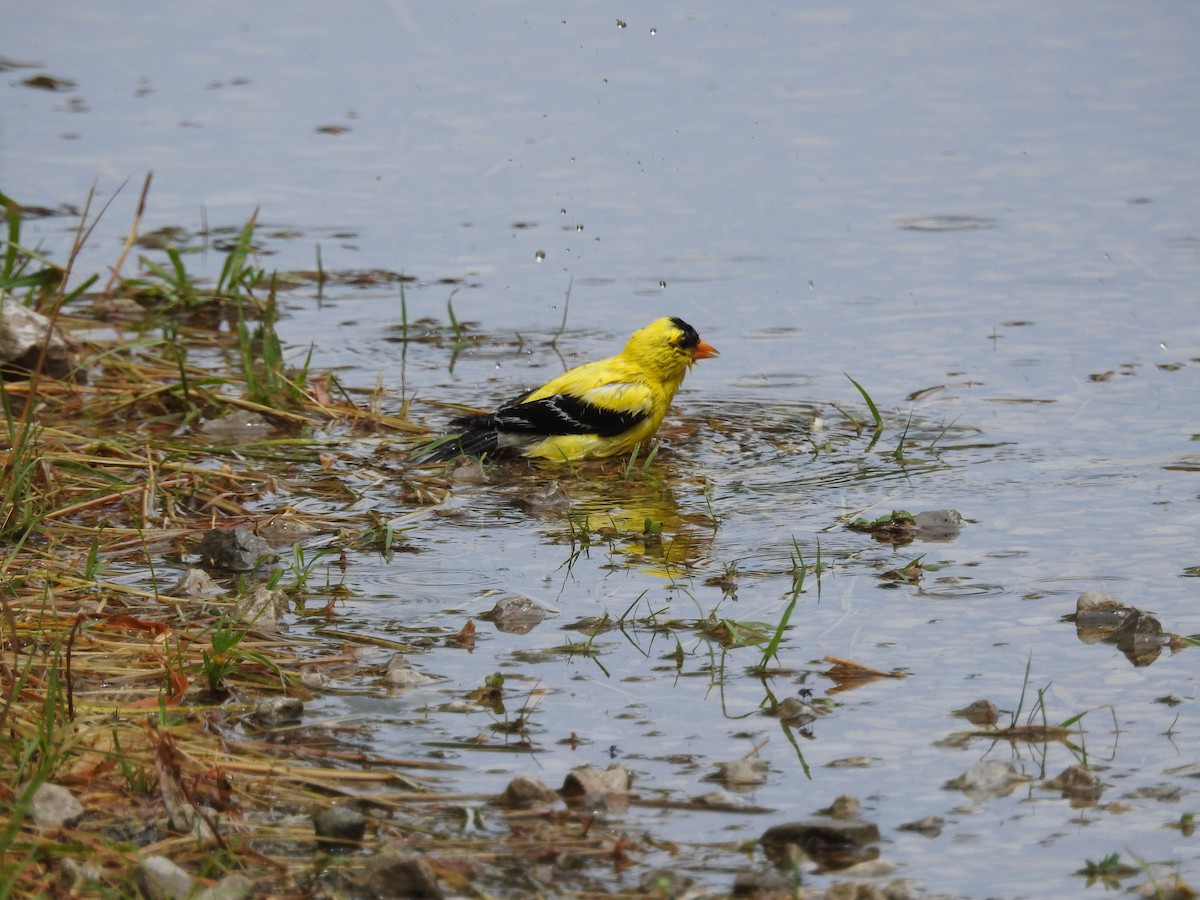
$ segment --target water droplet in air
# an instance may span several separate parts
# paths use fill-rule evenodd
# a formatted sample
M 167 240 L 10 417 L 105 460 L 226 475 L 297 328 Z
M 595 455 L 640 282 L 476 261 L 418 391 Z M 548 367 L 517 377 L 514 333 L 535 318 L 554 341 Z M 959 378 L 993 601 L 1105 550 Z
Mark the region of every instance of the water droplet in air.
M 582 232 L 584 230 L 584 226 L 581 222 L 575 226 L 576 231 L 578 232 Z
M 566 215 L 567 211 L 565 207 L 560 209 L 560 214 L 565 215 Z
M 651 27 L 650 30 L 650 35 L 653 36 L 657 34 L 657 30 L 655 27 Z
M 623 29 L 627 27 L 627 22 L 617 18 L 616 23 L 617 27 Z
M 659 281 L 659 286 L 661 289 L 665 289 L 667 287 L 667 283 L 664 279 Z
M 541 250 L 537 250 L 535 254 L 535 260 L 539 262 L 543 261 L 546 256 L 545 252 Z

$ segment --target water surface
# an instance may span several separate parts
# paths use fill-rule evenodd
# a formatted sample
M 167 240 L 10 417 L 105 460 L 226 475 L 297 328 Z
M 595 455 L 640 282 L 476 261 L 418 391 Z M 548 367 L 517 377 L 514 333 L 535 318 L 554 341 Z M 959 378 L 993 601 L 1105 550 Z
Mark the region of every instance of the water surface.
M 21 6 L 9 13 L 0 55 L 25 64 L 4 74 L 3 191 L 32 206 L 80 207 L 91 185 L 108 208 L 78 267 L 103 272 L 118 255 L 145 172 L 155 172 L 143 228 L 234 229 L 260 208 L 263 266 L 301 271 L 323 265 L 335 282 L 287 292 L 281 332 L 296 356 L 364 390 L 381 378 L 393 408 L 415 394 L 414 414 L 435 427 L 449 414 L 424 399 L 488 405 L 619 345 L 633 328 L 660 314 L 682 315 L 723 353 L 691 373 L 650 478 L 623 478 L 610 467 L 571 473 L 497 469 L 488 484 L 455 486 L 444 509 L 409 532 L 412 553 L 352 557 L 337 629 L 396 638 L 414 629 L 455 630 L 509 592 L 531 596 L 559 614 L 527 635 L 502 634 L 484 623 L 474 653 L 438 647 L 413 659 L 440 682 L 394 697 L 364 679 L 316 703 L 312 714 L 363 714 L 381 748 L 452 757 L 469 766 L 453 786 L 493 794 L 518 772 L 558 784 L 570 766 L 619 760 L 634 769 L 642 796 L 691 797 L 714 787 L 701 776 L 763 740 L 770 778 L 749 796 L 767 815 L 631 810 L 610 824 L 686 843 L 740 841 L 853 793 L 883 832 L 893 876 L 950 896 L 1063 897 L 1082 891 L 1074 869 L 1114 852 L 1164 863 L 1195 883 L 1200 867 L 1194 840 L 1165 827 L 1195 808 L 1197 670 L 1191 649 L 1136 668 L 1111 645 L 1081 643 L 1062 618 L 1082 590 L 1105 590 L 1157 616 L 1169 633 L 1200 634 L 1194 579 L 1200 523 L 1197 279 L 1200 275 L 1199 11 L 1193 3 L 1058 5 L 865 4 L 842 6 L 651 4 L 618 13 L 599 3 L 545 11 L 505 2 L 468 9 L 399 1 L 339 9 L 312 3 Z M 1062 745 L 946 744 L 965 725 L 948 713 L 982 696 L 1015 710 L 1027 667 L 1053 721 L 1082 713 L 1087 760 L 1108 786 L 1098 805 L 1078 810 L 1039 782 L 1080 759 Z M 807 579 L 770 680 L 748 675 L 761 649 L 726 649 L 679 623 L 716 616 L 776 623 L 791 593 L 795 553 L 826 570 Z M 496 671 L 542 696 L 528 726 L 535 753 L 471 751 L 477 736 L 502 745 L 484 708 L 442 712 Z M 385 517 L 415 508 L 402 486 L 405 443 L 341 437 L 341 476 Z M 893 510 L 957 509 L 968 522 L 955 540 L 891 548 L 841 524 Z M 1034 780 L 1005 797 L 970 798 L 943 785 L 981 759 L 1009 760 Z M 800 738 L 758 711 L 769 691 L 780 697 L 808 688 L 830 708 Z M 907 675 L 832 694 L 824 656 L 848 658 Z M 465 348 L 399 340 L 425 316 L 446 326 L 448 301 L 469 331 Z M 562 626 L 603 613 L 630 623 L 593 639 L 594 654 L 547 652 L 589 637 Z M 63 261 L 73 219 L 59 215 L 25 223 Z M 549 481 L 561 481 L 571 506 L 541 514 L 515 502 Z M 877 576 L 918 556 L 935 566 L 918 586 L 887 587 Z M 719 892 L 746 858 L 731 853 L 692 874 Z M 849 373 L 885 412 L 883 434 L 857 433 L 844 418 L 870 419 Z M 934 840 L 896 827 L 928 814 L 947 819 Z M 21 84 L 38 71 L 75 82 L 57 93 Z M 188 263 L 214 277 L 222 255 L 213 248 Z M 645 519 L 663 523 L 663 548 L 644 546 Z M 736 600 L 713 581 L 736 569 Z M 395 274 L 409 275 L 402 312 Z

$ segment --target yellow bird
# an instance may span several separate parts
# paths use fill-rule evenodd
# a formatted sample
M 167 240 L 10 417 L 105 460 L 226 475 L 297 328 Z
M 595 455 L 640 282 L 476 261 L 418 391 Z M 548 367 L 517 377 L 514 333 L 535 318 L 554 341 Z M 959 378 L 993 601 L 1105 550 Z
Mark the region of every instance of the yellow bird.
M 688 370 L 699 359 L 717 357 L 718 351 L 702 339 L 693 327 L 678 317 L 663 317 L 634 332 L 619 355 L 581 365 L 501 405 L 494 413 L 467 415 L 450 421 L 461 433 L 438 439 L 422 459 L 426 462 L 451 460 L 459 456 L 518 456 L 568 461 L 624 455 L 648 441 L 657 431 Z

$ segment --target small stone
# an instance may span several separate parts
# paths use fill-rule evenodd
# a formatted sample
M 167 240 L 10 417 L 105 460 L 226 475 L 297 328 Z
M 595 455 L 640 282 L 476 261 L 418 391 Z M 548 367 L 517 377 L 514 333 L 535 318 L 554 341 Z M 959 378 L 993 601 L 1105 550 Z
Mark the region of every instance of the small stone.
M 300 673 L 300 683 L 309 688 L 316 689 L 321 689 L 327 687 L 331 684 L 332 680 L 326 673 L 312 670 L 307 670 Z
M 288 600 L 286 592 L 278 588 L 273 590 L 259 586 L 237 600 L 233 607 L 232 614 L 240 620 L 262 630 L 276 630 L 288 609 Z
M 952 715 L 965 718 L 974 725 L 982 728 L 996 725 L 999 715 L 999 710 L 994 703 L 986 699 L 981 699 L 975 701 L 963 708 L 952 711 Z
M 384 677 L 384 681 L 391 686 L 400 687 L 413 687 L 428 683 L 434 679 L 414 669 L 406 657 L 397 652 L 388 663 Z
M 1094 643 L 1107 637 L 1130 617 L 1137 614 L 1137 610 L 1121 602 L 1108 593 L 1091 591 L 1080 594 L 1076 602 L 1075 624 L 1081 641 L 1085 643 Z
M 750 804 L 745 796 L 722 789 L 709 792 L 694 798 L 696 802 L 713 809 L 728 811 L 735 811 L 749 808 Z
M 492 610 L 480 616 L 481 619 L 492 621 L 498 631 L 515 634 L 525 634 L 531 631 L 551 613 L 530 598 L 522 596 L 506 596 L 497 601 Z
M 1079 594 L 1077 601 L 1077 614 L 1105 611 L 1118 611 L 1128 609 L 1125 604 L 1106 592 L 1090 591 Z
M 789 726 L 801 728 L 809 724 L 824 713 L 819 707 L 812 703 L 797 697 L 786 697 L 775 706 L 769 714 L 779 718 Z
M 557 520 L 570 506 L 570 497 L 560 482 L 550 482 L 545 488 L 518 496 L 514 502 L 517 507 L 532 515 L 547 519 L 553 518 Z
M 37 788 L 31 797 L 30 817 L 36 825 L 48 828 L 74 827 L 84 815 L 84 808 L 78 799 L 67 789 L 53 783 L 44 783 Z
M 632 779 L 629 771 L 618 763 L 613 763 L 606 769 L 588 765 L 572 769 L 566 777 L 561 792 L 562 796 L 567 799 L 575 799 L 589 797 L 601 797 L 607 794 L 623 794 L 629 791 Z
M 149 900 L 184 900 L 192 895 L 195 882 L 187 872 L 165 857 L 153 856 L 139 862 L 135 869 L 135 878 L 144 896 Z
M 431 866 L 417 853 L 389 846 L 367 861 L 358 880 L 359 889 L 370 895 L 386 898 L 420 898 L 424 900 L 440 900 L 444 895 Z
M 200 432 L 219 441 L 241 444 L 260 439 L 269 435 L 272 425 L 261 413 L 243 409 L 237 409 L 221 417 L 204 422 L 199 428 Z
M 861 814 L 862 806 L 858 799 L 849 795 L 839 795 L 828 809 L 818 811 L 823 815 L 827 815 L 836 819 L 855 819 Z
M 168 592 L 171 597 L 187 599 L 210 599 L 223 595 L 226 591 L 218 585 L 207 572 L 197 568 L 190 568 L 181 576 Z
M 256 533 L 274 546 L 289 545 L 318 533 L 319 529 L 291 513 L 284 512 L 256 524 Z
M 1094 802 L 1101 796 L 1104 786 L 1100 779 L 1093 773 L 1079 766 L 1074 765 L 1065 769 L 1053 779 L 1046 782 L 1048 788 L 1061 791 L 1064 797 L 1076 801 Z
M 960 790 L 974 801 L 992 797 L 1008 796 L 1020 784 L 1030 781 L 1030 777 L 1023 774 L 1015 764 L 1001 760 L 982 760 L 969 768 L 961 775 L 946 782 L 944 786 L 949 789 Z
M 488 480 L 486 471 L 481 461 L 473 458 L 464 457 L 451 473 L 451 481 L 462 484 L 486 484 Z
M 519 775 L 510 782 L 497 800 L 499 804 L 510 807 L 523 808 L 528 808 L 548 803 L 553 803 L 559 799 L 557 793 L 542 781 L 527 775 Z
M 931 838 L 936 837 L 940 834 L 946 822 L 941 816 L 931 815 L 916 821 L 903 824 L 899 826 L 899 830 L 906 831 L 915 832 Z
M 269 728 L 297 722 L 303 718 L 304 706 L 301 700 L 291 697 L 270 697 L 262 700 L 257 703 L 254 710 L 254 717 L 261 726 Z
M 169 820 L 169 825 L 172 830 L 182 834 L 189 834 L 204 844 L 215 841 L 217 836 L 212 823 L 216 823 L 218 814 L 215 810 L 209 807 L 203 807 L 197 808 L 185 803 L 172 811 Z
M 367 821 L 365 816 L 358 810 L 348 806 L 342 805 L 328 808 L 313 816 L 313 824 L 319 846 L 324 850 L 333 851 L 349 849 L 349 845 L 357 845 L 361 843 L 365 833 Z
M 204 534 L 197 549 L 200 556 L 212 567 L 241 572 L 253 571 L 263 564 L 274 561 L 277 556 L 266 541 L 242 525 L 232 529 L 211 529 Z
M 915 514 L 913 518 L 917 539 L 928 542 L 943 542 L 952 540 L 958 536 L 961 531 L 963 519 L 960 513 L 952 509 L 926 511 Z
M 717 763 L 715 772 L 709 778 L 723 782 L 726 786 L 735 785 L 744 786 L 762 784 L 768 779 L 769 765 L 766 760 L 746 758 L 741 758 L 730 761 Z

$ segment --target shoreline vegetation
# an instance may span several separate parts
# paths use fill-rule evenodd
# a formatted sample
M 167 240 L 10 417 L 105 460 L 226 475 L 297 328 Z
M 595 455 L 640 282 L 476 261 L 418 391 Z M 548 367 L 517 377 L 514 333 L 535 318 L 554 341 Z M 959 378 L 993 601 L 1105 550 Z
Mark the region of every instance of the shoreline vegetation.
M 377 756 L 360 750 L 353 723 L 298 722 L 291 713 L 331 671 L 355 665 L 352 644 L 343 653 L 279 630 L 282 610 L 320 618 L 338 597 L 329 550 L 304 550 L 305 537 L 335 534 L 335 545 L 390 551 L 399 531 L 371 516 L 324 518 L 269 499 L 300 466 L 319 472 L 335 465 L 327 434 L 424 434 L 405 414 L 386 415 L 378 390 L 356 401 L 329 375 L 311 377 L 306 364 L 288 365 L 274 329 L 277 277 L 252 266 L 255 220 L 252 216 L 228 251 L 220 279 L 212 288 L 195 283 L 185 270 L 185 251 L 167 246 L 165 267 L 142 257 L 139 276 L 119 277 L 138 243 L 138 220 L 105 286 L 97 274 L 79 280 L 71 267 L 90 230 L 92 199 L 86 204 L 68 261 L 61 267 L 21 243 L 22 210 L 1 193 L 7 221 L 0 280 L 4 311 L 41 313 L 45 340 L 28 370 L 9 365 L 0 389 L 3 414 L 0 615 L 0 723 L 6 761 L 0 796 L 9 814 L 0 823 L 0 896 L 136 896 L 159 876 L 144 861 L 166 859 L 190 874 L 189 892 L 223 884 L 232 894 L 310 895 L 344 866 L 335 849 L 314 852 L 313 814 L 370 792 L 371 821 L 379 837 L 401 838 L 414 849 L 462 852 L 391 817 L 396 810 L 446 800 L 421 779 L 434 762 Z M 270 547 L 244 566 L 203 556 L 203 535 L 249 528 Z M 70 365 L 51 376 L 45 362 L 57 334 L 69 350 Z M 436 501 L 437 479 L 412 494 Z M 201 563 L 217 563 L 219 585 Z M 306 606 L 319 586 L 320 606 Z

